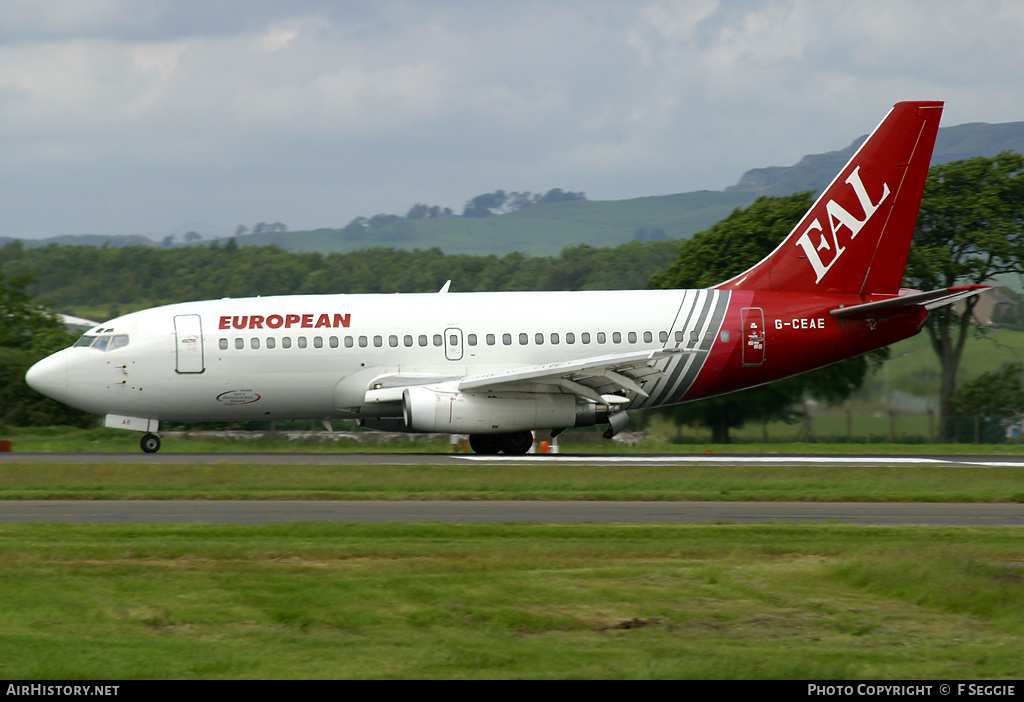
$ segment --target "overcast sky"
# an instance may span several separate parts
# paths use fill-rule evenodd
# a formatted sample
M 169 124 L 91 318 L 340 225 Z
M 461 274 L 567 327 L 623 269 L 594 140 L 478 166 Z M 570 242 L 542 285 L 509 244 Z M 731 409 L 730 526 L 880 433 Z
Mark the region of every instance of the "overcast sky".
M 782 0 L 774 1 L 710 0 L 287 0 L 5 0 L 0 6 L 0 236 L 38 237 L 69 233 L 162 234 L 181 226 L 214 225 L 230 232 L 238 225 L 282 221 L 292 230 L 343 226 L 355 216 L 405 212 L 416 202 L 460 209 L 470 197 L 497 189 L 538 192 L 558 187 L 602 200 L 725 188 L 749 168 L 792 164 L 804 154 L 841 149 L 876 125 L 896 100 L 945 99 L 944 123 L 1024 121 L 1024 4 L 1016 0 Z

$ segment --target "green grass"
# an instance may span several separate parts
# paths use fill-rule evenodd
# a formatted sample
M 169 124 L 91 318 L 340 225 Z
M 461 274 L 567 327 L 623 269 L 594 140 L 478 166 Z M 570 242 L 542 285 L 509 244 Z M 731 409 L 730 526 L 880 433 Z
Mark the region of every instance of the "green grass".
M 843 419 L 840 414 L 823 414 L 813 422 L 822 441 L 803 441 L 795 438 L 799 425 L 770 425 L 770 442 L 761 441 L 762 427 L 753 425 L 735 433 L 736 443 L 712 444 L 705 431 L 683 427 L 682 438 L 678 438 L 676 429 L 660 418 L 655 418 L 645 432 L 643 440 L 636 446 L 604 440 L 597 430 L 570 430 L 559 437 L 560 452 L 566 454 L 600 454 L 604 455 L 737 453 L 742 454 L 846 454 L 946 455 L 979 454 L 1024 455 L 1022 443 L 982 444 L 930 444 L 922 441 L 902 442 L 889 441 L 887 436 L 878 435 L 869 443 L 847 443 L 838 437 Z M 333 441 L 324 433 L 317 438 L 289 440 L 284 432 L 264 432 L 262 438 L 225 438 L 172 434 L 164 437 L 161 453 L 452 453 L 452 446 L 446 436 L 428 437 L 416 435 L 382 435 L 376 432 L 361 432 L 366 441 L 343 439 Z M 84 429 L 66 426 L 18 428 L 0 426 L 0 438 L 10 440 L 14 453 L 138 453 L 141 433 L 101 428 Z M 918 417 L 915 421 L 922 424 L 926 419 Z M 882 423 L 890 420 L 873 418 Z M 909 417 L 897 421 L 910 422 Z M 545 438 L 542 432 L 538 441 Z
M 225 462 L 210 465 L 180 464 L 71 464 L 10 461 L 0 464 L 0 499 L 225 499 L 452 500 L 656 500 L 944 502 L 1024 502 L 1024 484 L 1019 467 L 879 466 L 665 466 L 552 464 L 544 462 L 526 465 L 274 465 Z
M 1024 558 L 1018 529 L 856 527 L 835 525 L 382 525 L 296 524 L 256 527 L 226 526 L 0 525 L 0 676 L 9 679 L 254 679 L 287 678 L 779 679 L 1019 678 L 1024 629 L 1019 593 Z

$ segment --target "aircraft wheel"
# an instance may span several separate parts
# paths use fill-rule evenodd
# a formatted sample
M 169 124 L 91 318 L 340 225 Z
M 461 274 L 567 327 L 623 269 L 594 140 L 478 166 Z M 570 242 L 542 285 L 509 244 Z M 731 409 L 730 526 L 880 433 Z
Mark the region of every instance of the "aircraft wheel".
M 486 434 L 481 435 L 471 435 L 469 439 L 470 446 L 476 454 L 492 455 L 497 454 L 501 450 L 500 439 L 500 435 Z
M 146 433 L 140 441 L 140 447 L 143 452 L 148 453 L 155 453 L 160 450 L 161 441 L 159 437 L 153 434 Z
M 516 455 L 526 454 L 532 446 L 534 442 L 532 431 L 524 431 L 501 435 L 501 447 L 503 452 L 507 454 Z

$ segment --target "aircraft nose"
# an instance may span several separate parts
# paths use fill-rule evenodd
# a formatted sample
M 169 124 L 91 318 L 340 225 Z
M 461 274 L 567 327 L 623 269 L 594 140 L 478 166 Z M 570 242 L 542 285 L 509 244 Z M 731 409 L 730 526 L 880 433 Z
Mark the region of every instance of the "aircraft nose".
M 51 398 L 60 400 L 66 396 L 68 387 L 67 360 L 66 356 L 62 351 L 41 360 L 28 369 L 25 376 L 26 383 L 36 391 Z

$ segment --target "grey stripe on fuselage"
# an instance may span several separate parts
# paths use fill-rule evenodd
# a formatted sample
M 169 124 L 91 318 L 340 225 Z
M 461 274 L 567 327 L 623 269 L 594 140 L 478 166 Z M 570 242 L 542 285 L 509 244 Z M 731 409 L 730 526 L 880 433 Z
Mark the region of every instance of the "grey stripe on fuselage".
M 683 333 L 684 342 L 681 346 L 691 352 L 670 361 L 663 378 L 657 381 L 650 390 L 649 396 L 633 406 L 638 407 L 651 407 L 678 402 L 692 384 L 703 365 L 722 325 L 728 306 L 730 295 L 728 291 L 700 290 L 687 292 L 681 305 L 677 319 L 682 316 L 683 307 L 688 307 L 683 325 L 679 328 Z M 697 336 L 696 346 L 686 346 L 695 332 Z

